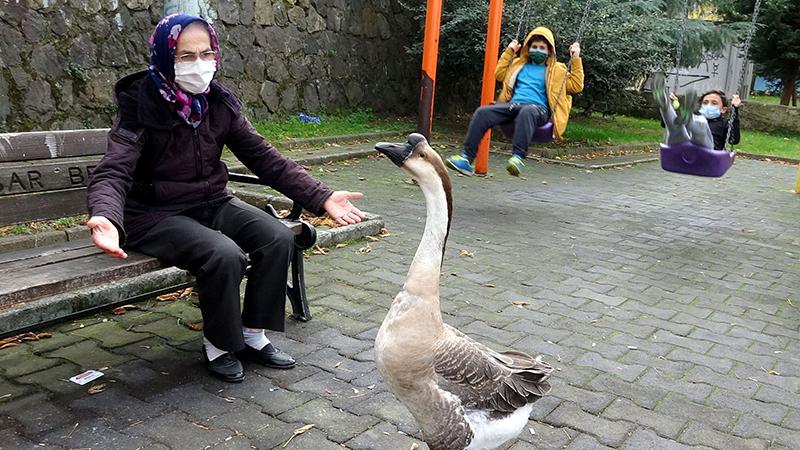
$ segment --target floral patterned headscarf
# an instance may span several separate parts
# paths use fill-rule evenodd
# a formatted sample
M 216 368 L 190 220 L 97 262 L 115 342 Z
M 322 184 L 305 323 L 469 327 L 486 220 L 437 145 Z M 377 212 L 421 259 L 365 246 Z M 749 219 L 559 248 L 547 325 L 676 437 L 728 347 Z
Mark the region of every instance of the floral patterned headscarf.
M 216 63 L 218 69 L 220 64 L 218 39 L 211 24 L 202 18 L 185 14 L 175 14 L 163 18 L 157 25 L 149 41 L 150 53 L 150 62 L 148 69 L 150 76 L 164 99 L 168 102 L 175 105 L 176 111 L 181 118 L 195 128 L 199 125 L 208 109 L 208 102 L 205 94 L 191 94 L 180 89 L 175 82 L 174 65 L 175 52 L 180 34 L 188 25 L 194 22 L 200 22 L 204 24 L 209 32 L 211 47 L 216 53 Z

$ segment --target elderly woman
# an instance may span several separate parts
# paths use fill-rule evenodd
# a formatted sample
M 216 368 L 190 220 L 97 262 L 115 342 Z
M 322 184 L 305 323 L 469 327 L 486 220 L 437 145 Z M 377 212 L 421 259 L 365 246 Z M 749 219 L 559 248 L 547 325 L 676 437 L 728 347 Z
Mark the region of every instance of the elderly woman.
M 294 247 L 292 233 L 272 216 L 233 197 L 226 189 L 227 169 L 220 156 L 225 145 L 259 178 L 318 215 L 325 212 L 341 224 L 361 222 L 365 215 L 349 202 L 363 195 L 344 191 L 335 192 L 307 174 L 301 166 L 281 155 L 257 133 L 240 109 L 240 102 L 230 90 L 212 79 L 220 63 L 218 42 L 211 24 L 200 18 L 179 13 L 160 20 L 150 40 L 150 63 L 147 70 L 122 78 L 114 88 L 119 111 L 109 134 L 107 153 L 94 171 L 87 192 L 90 228 L 95 245 L 113 257 L 127 258 L 122 246 L 154 256 L 196 275 L 204 326 L 203 352 L 210 374 L 229 382 L 241 382 L 245 376 L 239 358 L 251 359 L 269 367 L 287 369 L 295 366 L 294 358 L 271 345 L 263 330 L 284 331 L 287 270 Z M 240 285 L 248 262 L 251 266 L 242 308 L 240 312 Z

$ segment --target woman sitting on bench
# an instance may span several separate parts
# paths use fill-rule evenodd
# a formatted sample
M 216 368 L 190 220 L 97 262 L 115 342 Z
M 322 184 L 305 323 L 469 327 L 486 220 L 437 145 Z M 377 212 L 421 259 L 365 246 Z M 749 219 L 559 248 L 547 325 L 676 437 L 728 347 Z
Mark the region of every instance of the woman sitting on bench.
M 257 133 L 240 109 L 240 102 L 228 88 L 212 80 L 220 61 L 218 42 L 211 24 L 198 17 L 180 14 L 162 18 L 150 39 L 150 63 L 147 70 L 122 78 L 114 88 L 119 111 L 109 134 L 107 152 L 94 171 L 87 192 L 90 228 L 95 245 L 113 257 L 127 257 L 121 246 L 139 251 L 191 272 L 196 277 L 204 325 L 203 351 L 210 374 L 229 382 L 241 382 L 245 374 L 237 356 L 253 360 L 269 367 L 287 369 L 295 366 L 294 358 L 271 345 L 263 330 L 284 331 L 287 268 L 294 249 L 294 234 L 268 213 L 234 198 L 226 188 L 227 169 L 220 156 L 225 145 L 260 179 L 317 214 L 326 212 L 341 225 L 359 222 L 365 215 L 349 202 L 363 195 L 340 190 L 335 192 L 307 174 L 301 166 L 283 156 Z M 242 308 L 240 312 L 240 285 L 247 266 L 251 265 Z

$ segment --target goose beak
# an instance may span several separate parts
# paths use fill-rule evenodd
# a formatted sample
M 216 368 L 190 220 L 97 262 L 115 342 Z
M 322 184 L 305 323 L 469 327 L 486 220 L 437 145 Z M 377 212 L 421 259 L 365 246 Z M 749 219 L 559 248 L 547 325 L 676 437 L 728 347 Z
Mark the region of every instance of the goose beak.
M 426 141 L 424 137 L 421 134 L 414 133 L 410 134 L 406 143 L 391 143 L 381 142 L 375 145 L 375 149 L 384 154 L 398 167 L 402 167 L 407 159 L 409 158 L 414 148 L 421 142 Z
M 409 143 L 393 143 L 381 142 L 375 145 L 375 149 L 387 156 L 393 163 L 399 167 L 402 167 L 410 155 L 413 148 Z

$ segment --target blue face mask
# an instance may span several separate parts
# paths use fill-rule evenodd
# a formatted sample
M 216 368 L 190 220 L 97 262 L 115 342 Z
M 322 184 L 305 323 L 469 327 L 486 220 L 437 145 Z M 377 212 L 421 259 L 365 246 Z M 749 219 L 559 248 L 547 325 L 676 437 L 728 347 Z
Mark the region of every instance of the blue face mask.
M 701 106 L 699 113 L 707 119 L 714 119 L 720 117 L 721 113 L 720 109 L 714 106 L 707 104 Z

